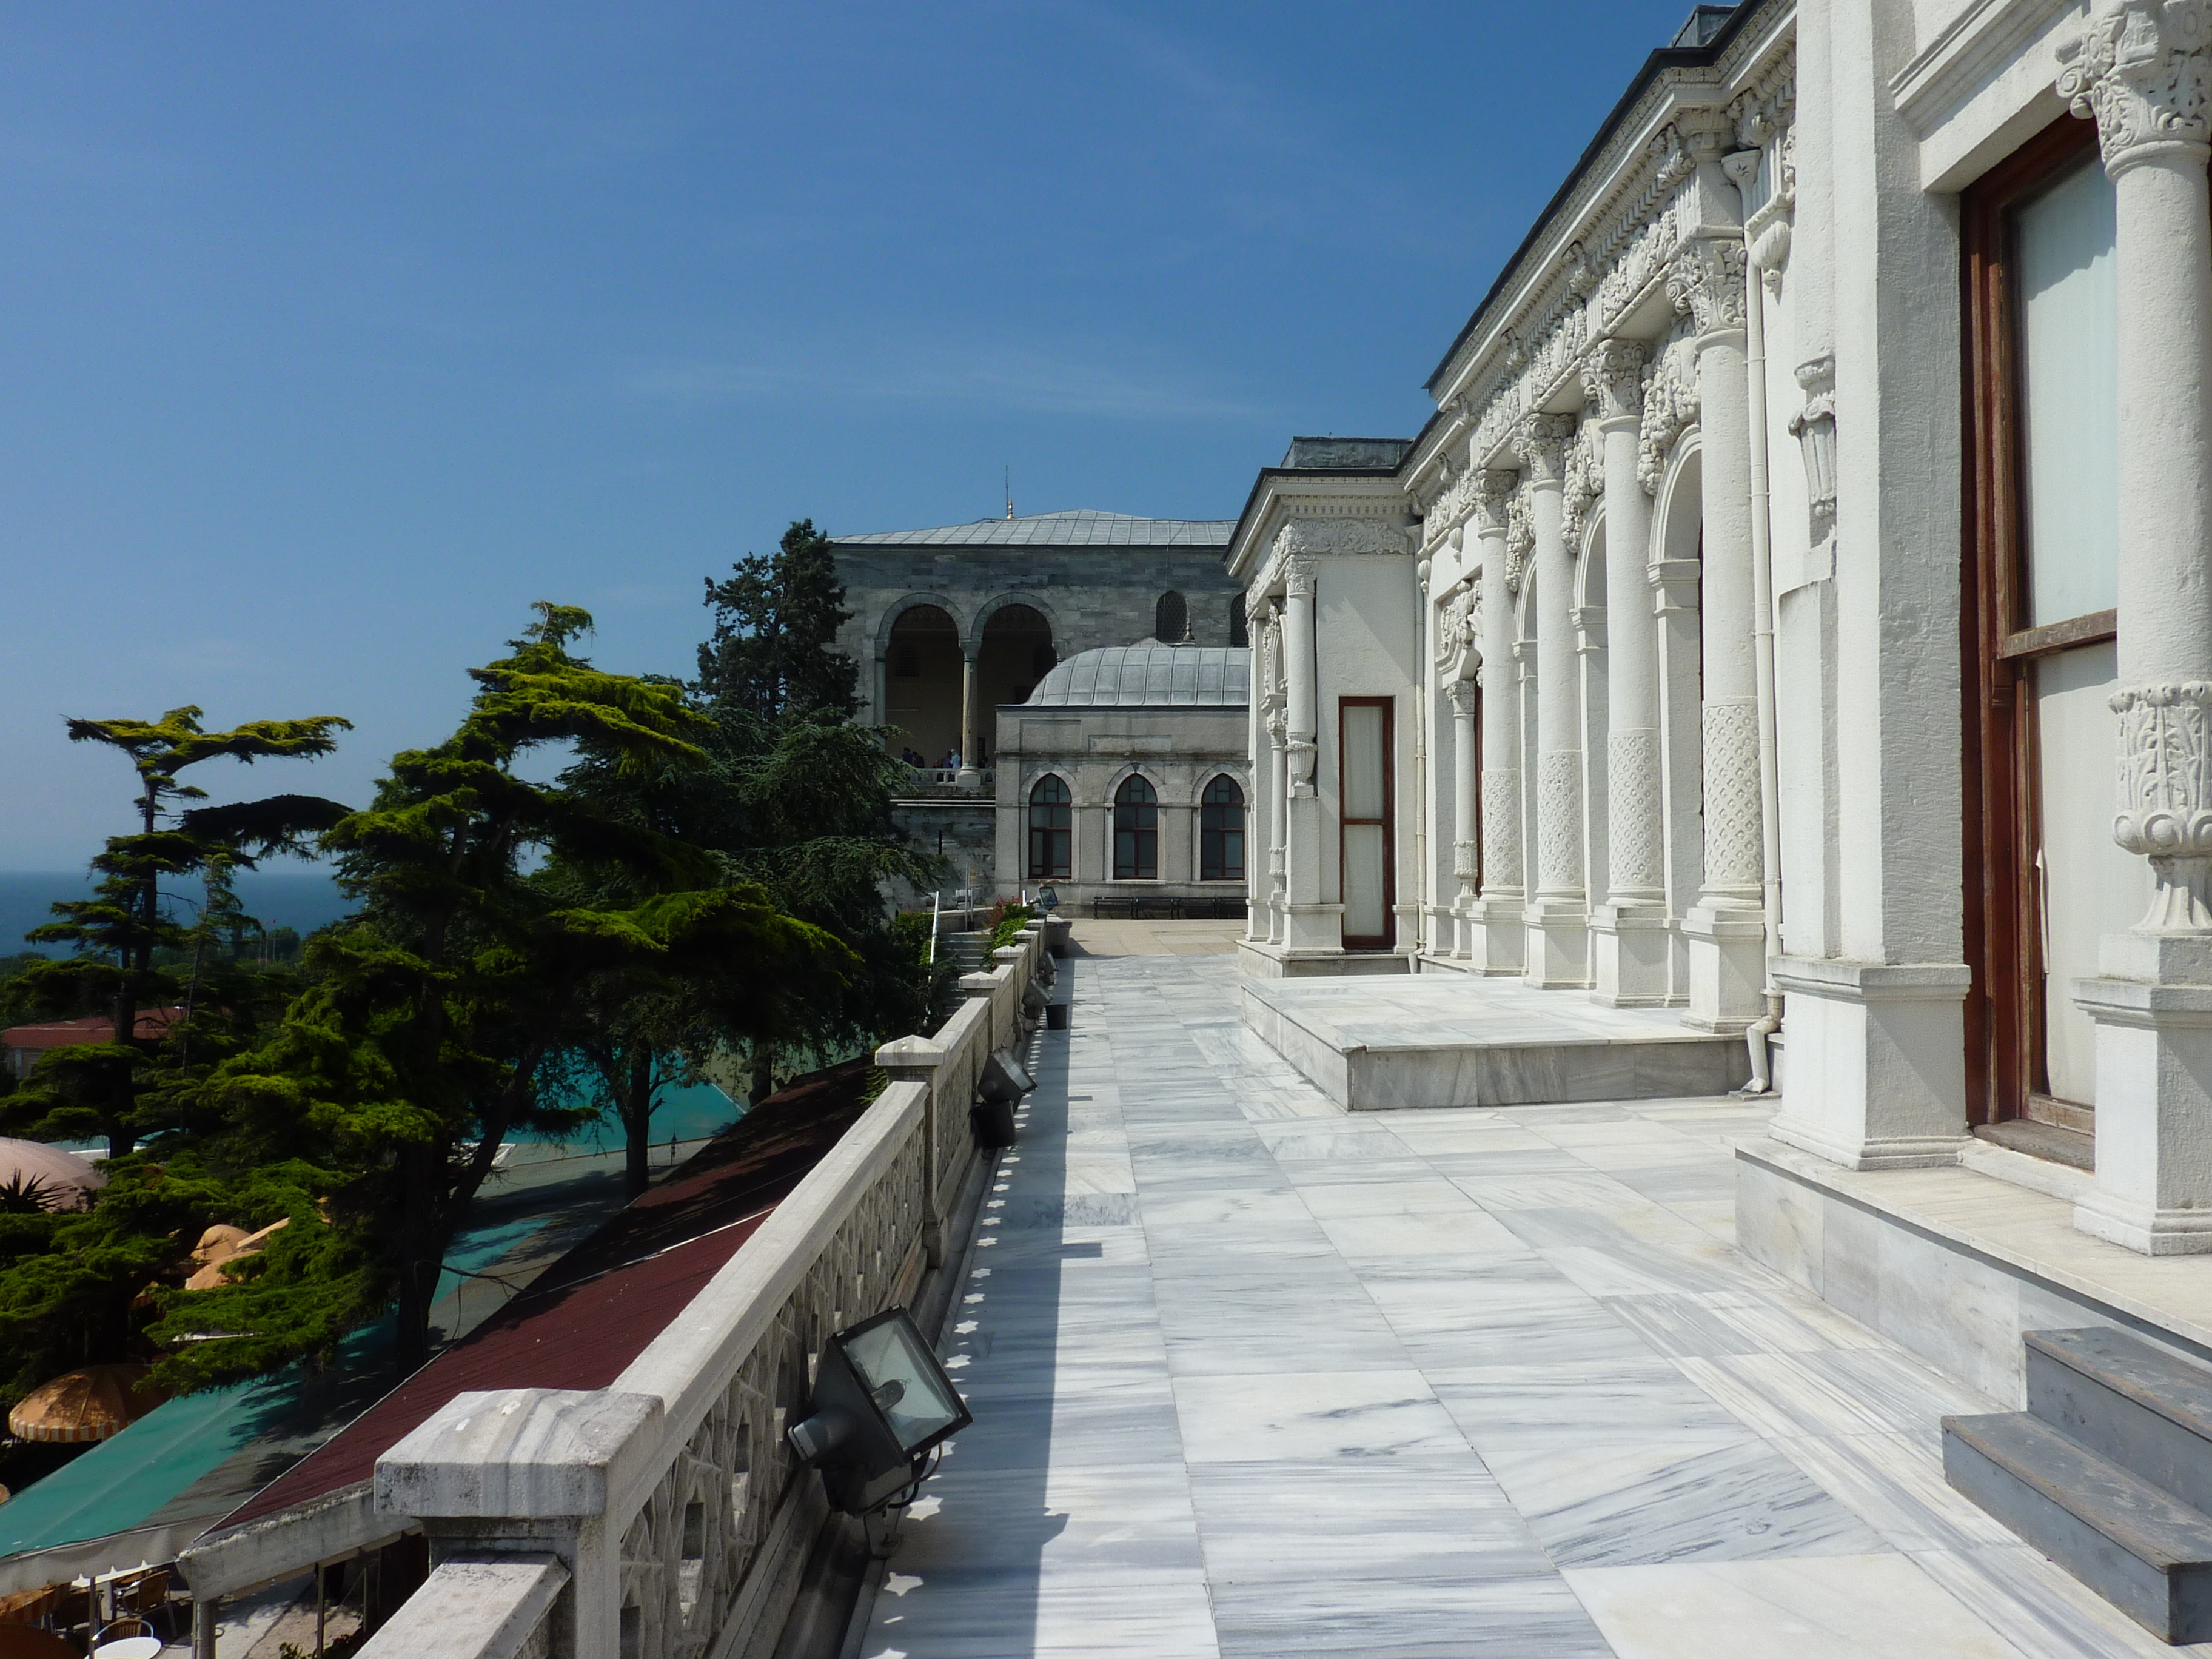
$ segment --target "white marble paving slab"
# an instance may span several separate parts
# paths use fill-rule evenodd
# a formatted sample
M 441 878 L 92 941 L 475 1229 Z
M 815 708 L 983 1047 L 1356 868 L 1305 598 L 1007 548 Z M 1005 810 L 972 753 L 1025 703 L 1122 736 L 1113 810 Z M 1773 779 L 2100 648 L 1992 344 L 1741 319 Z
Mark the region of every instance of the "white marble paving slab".
M 1569 1571 L 1566 1577 L 1620 1659 L 2024 1659 L 2019 1652 L 1905 1557 L 1812 1557 L 1788 1560 L 1710 1562 Z
M 1188 1461 L 1192 1463 L 1461 1453 L 1466 1443 L 1419 1370 L 1178 1376 L 1175 1383 Z

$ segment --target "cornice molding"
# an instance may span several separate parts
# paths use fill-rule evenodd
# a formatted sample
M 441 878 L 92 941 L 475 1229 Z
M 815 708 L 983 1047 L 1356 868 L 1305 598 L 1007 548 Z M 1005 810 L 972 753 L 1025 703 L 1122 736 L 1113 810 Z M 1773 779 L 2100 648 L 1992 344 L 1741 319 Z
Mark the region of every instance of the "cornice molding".
M 1929 43 L 1891 80 L 1888 87 L 1900 116 L 1916 136 L 1924 139 L 2001 68 L 2058 18 L 2079 9 L 2081 0 L 1976 0 L 1938 31 Z

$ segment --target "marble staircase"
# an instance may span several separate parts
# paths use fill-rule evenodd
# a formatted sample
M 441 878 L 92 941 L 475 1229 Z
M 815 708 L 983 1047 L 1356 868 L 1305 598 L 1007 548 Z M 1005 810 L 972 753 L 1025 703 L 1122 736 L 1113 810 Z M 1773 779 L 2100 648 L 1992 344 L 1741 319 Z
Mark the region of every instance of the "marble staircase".
M 2027 1412 L 1947 1419 L 1942 1421 L 1945 1474 L 1950 1484 L 2164 1641 L 2191 1644 L 2212 1638 L 2212 1370 L 2185 1361 L 2115 1328 L 2025 1333 Z

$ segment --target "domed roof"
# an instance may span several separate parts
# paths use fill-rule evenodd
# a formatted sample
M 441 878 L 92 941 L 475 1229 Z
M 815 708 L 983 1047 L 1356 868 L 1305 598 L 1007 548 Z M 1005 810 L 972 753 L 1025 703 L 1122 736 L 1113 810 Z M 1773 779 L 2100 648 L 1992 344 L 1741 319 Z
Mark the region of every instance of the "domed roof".
M 1139 706 L 1243 707 L 1249 702 L 1249 648 L 1165 645 L 1147 641 L 1128 647 L 1103 647 L 1081 653 L 1055 665 L 1037 685 L 1028 702 L 1030 706 L 1123 707 Z

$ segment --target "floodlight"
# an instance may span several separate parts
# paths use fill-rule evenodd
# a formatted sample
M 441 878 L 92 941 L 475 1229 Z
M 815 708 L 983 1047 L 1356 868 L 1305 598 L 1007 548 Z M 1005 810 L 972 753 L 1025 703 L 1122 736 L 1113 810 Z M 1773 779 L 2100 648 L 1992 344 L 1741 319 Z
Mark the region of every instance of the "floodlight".
M 855 1516 L 877 1510 L 921 1477 L 923 1462 L 930 1449 L 974 1421 L 945 1370 L 904 1308 L 896 1306 L 832 1335 L 821 1353 L 807 1417 L 787 1431 L 789 1442 L 804 1462 L 822 1471 L 831 1507 Z

